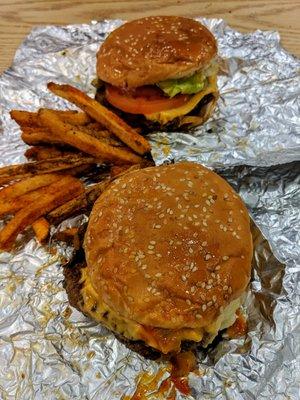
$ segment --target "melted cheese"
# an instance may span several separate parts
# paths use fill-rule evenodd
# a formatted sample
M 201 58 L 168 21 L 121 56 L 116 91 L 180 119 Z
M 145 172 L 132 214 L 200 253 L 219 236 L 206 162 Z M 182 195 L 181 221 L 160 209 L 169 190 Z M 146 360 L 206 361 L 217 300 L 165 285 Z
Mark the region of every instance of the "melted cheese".
M 131 340 L 142 340 L 150 346 L 159 350 L 165 354 L 172 351 L 179 351 L 181 346 L 181 342 L 187 340 L 197 342 L 201 341 L 205 333 L 209 333 L 205 342 L 210 343 L 217 334 L 219 330 L 229 326 L 233 324 L 236 318 L 235 313 L 236 309 L 240 306 L 241 302 L 240 298 L 233 301 L 225 308 L 223 312 L 213 324 L 200 328 L 195 329 L 189 328 L 184 328 L 177 330 L 173 330 L 149 327 L 141 325 L 135 321 L 123 317 L 113 310 L 111 310 L 107 304 L 105 304 L 93 287 L 88 276 L 86 267 L 82 272 L 81 282 L 83 285 L 81 292 L 84 304 L 81 308 L 83 312 L 113 331 L 122 335 Z
M 217 95 L 218 91 L 216 81 L 216 76 L 212 76 L 208 78 L 208 84 L 204 90 L 192 96 L 192 97 L 187 103 L 180 107 L 173 109 L 154 113 L 145 115 L 146 118 L 153 121 L 159 121 L 162 125 L 178 117 L 181 117 L 191 112 L 204 97 L 209 94 L 214 93 Z

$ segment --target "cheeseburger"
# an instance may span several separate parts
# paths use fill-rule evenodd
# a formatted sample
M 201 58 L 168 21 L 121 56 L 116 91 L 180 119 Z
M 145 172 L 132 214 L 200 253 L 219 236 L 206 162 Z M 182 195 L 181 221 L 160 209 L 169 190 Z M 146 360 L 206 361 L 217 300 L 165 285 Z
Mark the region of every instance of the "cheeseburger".
M 218 97 L 217 80 L 217 65 L 215 59 L 217 52 L 217 46 L 215 38 L 207 28 L 193 19 L 171 16 L 153 16 L 139 19 L 126 23 L 111 33 L 104 42 L 97 54 L 97 74 L 101 84 L 98 91 L 97 99 L 112 107 L 133 124 L 156 129 L 174 129 L 180 126 L 189 127 L 202 124 L 209 118 L 213 111 Z
M 116 180 L 101 194 L 93 208 L 85 235 L 84 244 L 85 257 L 76 266 L 65 268 L 65 285 L 71 304 L 88 316 L 107 327 L 130 347 L 149 357 L 153 352 L 160 354 L 173 354 L 179 352 L 186 342 L 200 344 L 205 347 L 210 344 L 219 332 L 233 324 L 250 278 L 252 251 L 252 243 L 248 212 L 242 201 L 226 181 L 213 172 L 200 165 L 188 162 L 132 171 Z

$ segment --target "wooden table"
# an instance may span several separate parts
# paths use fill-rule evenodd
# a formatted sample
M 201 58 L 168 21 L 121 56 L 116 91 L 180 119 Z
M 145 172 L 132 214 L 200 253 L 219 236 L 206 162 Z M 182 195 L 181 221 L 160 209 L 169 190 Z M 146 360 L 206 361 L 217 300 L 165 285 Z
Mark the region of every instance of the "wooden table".
M 290 52 L 298 56 L 300 55 L 300 0 L 217 0 L 213 1 L 193 0 L 147 0 L 141 1 L 131 0 L 20 0 L 0 0 L 0 72 L 10 65 L 17 48 L 33 27 L 39 25 L 84 23 L 105 18 L 115 18 L 132 19 L 149 15 L 179 15 L 224 18 L 232 26 L 243 32 L 259 29 L 264 30 L 276 30 L 280 32 L 283 46 Z

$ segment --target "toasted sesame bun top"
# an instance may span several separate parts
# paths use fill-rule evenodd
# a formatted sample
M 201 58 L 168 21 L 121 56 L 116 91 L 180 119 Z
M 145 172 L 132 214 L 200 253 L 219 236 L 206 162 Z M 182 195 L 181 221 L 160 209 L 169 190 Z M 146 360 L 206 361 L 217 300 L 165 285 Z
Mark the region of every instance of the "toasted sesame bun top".
M 172 16 L 151 16 L 126 23 L 112 32 L 101 46 L 97 56 L 97 73 L 99 78 L 115 86 L 131 88 L 149 84 L 154 84 L 160 81 L 173 78 L 179 78 L 190 75 L 201 68 L 207 65 L 216 54 L 217 50 L 217 45 L 214 37 L 208 29 L 198 22 L 192 19 Z
M 186 162 L 176 164 L 149 168 L 131 172 L 119 178 L 99 197 L 91 213 L 84 244 L 87 262 L 87 271 L 95 292 L 108 307 L 121 316 L 147 326 L 174 329 L 185 327 L 201 327 L 213 322 L 225 306 L 241 295 L 249 282 L 252 256 L 252 243 L 248 212 L 242 201 L 226 181 L 213 172 L 198 164 Z

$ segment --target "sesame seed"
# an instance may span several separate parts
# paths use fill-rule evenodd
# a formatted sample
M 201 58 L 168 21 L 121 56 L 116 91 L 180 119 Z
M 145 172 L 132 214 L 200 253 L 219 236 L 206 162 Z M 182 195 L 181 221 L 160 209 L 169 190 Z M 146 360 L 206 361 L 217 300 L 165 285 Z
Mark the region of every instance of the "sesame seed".
M 162 256 L 162 255 L 158 253 L 157 252 L 156 257 L 161 258 Z
M 159 218 L 162 219 L 160 218 L 164 218 L 164 214 L 159 214 Z
M 148 267 L 146 265 L 142 265 L 141 269 L 144 270 Z
M 203 241 L 201 245 L 204 247 L 207 246 L 207 241 Z
M 191 248 L 189 248 L 189 253 L 192 254 L 193 253 L 193 249 Z
M 205 304 L 203 304 L 202 307 L 202 311 L 205 311 L 207 309 L 207 305 Z
M 192 286 L 191 289 L 191 293 L 194 293 L 196 291 L 196 287 L 194 286 Z
M 146 253 L 150 254 L 154 254 L 155 252 L 151 250 L 150 250 Z
M 183 281 L 186 281 L 187 279 L 185 275 L 182 275 L 181 277 Z
M 186 299 L 186 303 L 190 306 L 191 305 L 191 301 L 188 299 Z
M 205 256 L 205 260 L 208 260 L 212 258 L 213 257 L 209 254 L 206 254 Z
M 155 241 L 150 241 L 149 243 L 153 245 L 157 244 L 156 243 Z
M 155 229 L 160 229 L 161 227 L 161 225 L 155 225 Z
M 215 295 L 213 296 L 212 297 L 213 302 L 216 302 L 217 301 L 217 297 Z
M 155 276 L 156 277 L 158 278 L 162 276 L 162 274 L 160 273 L 156 273 Z
M 154 249 L 154 246 L 153 245 L 149 245 L 148 248 L 150 250 Z
M 228 256 L 224 256 L 221 258 L 225 261 L 226 261 L 230 258 Z
M 203 317 L 199 314 L 196 314 L 195 318 L 196 316 L 196 320 L 197 318 L 198 320 L 202 318 Z

